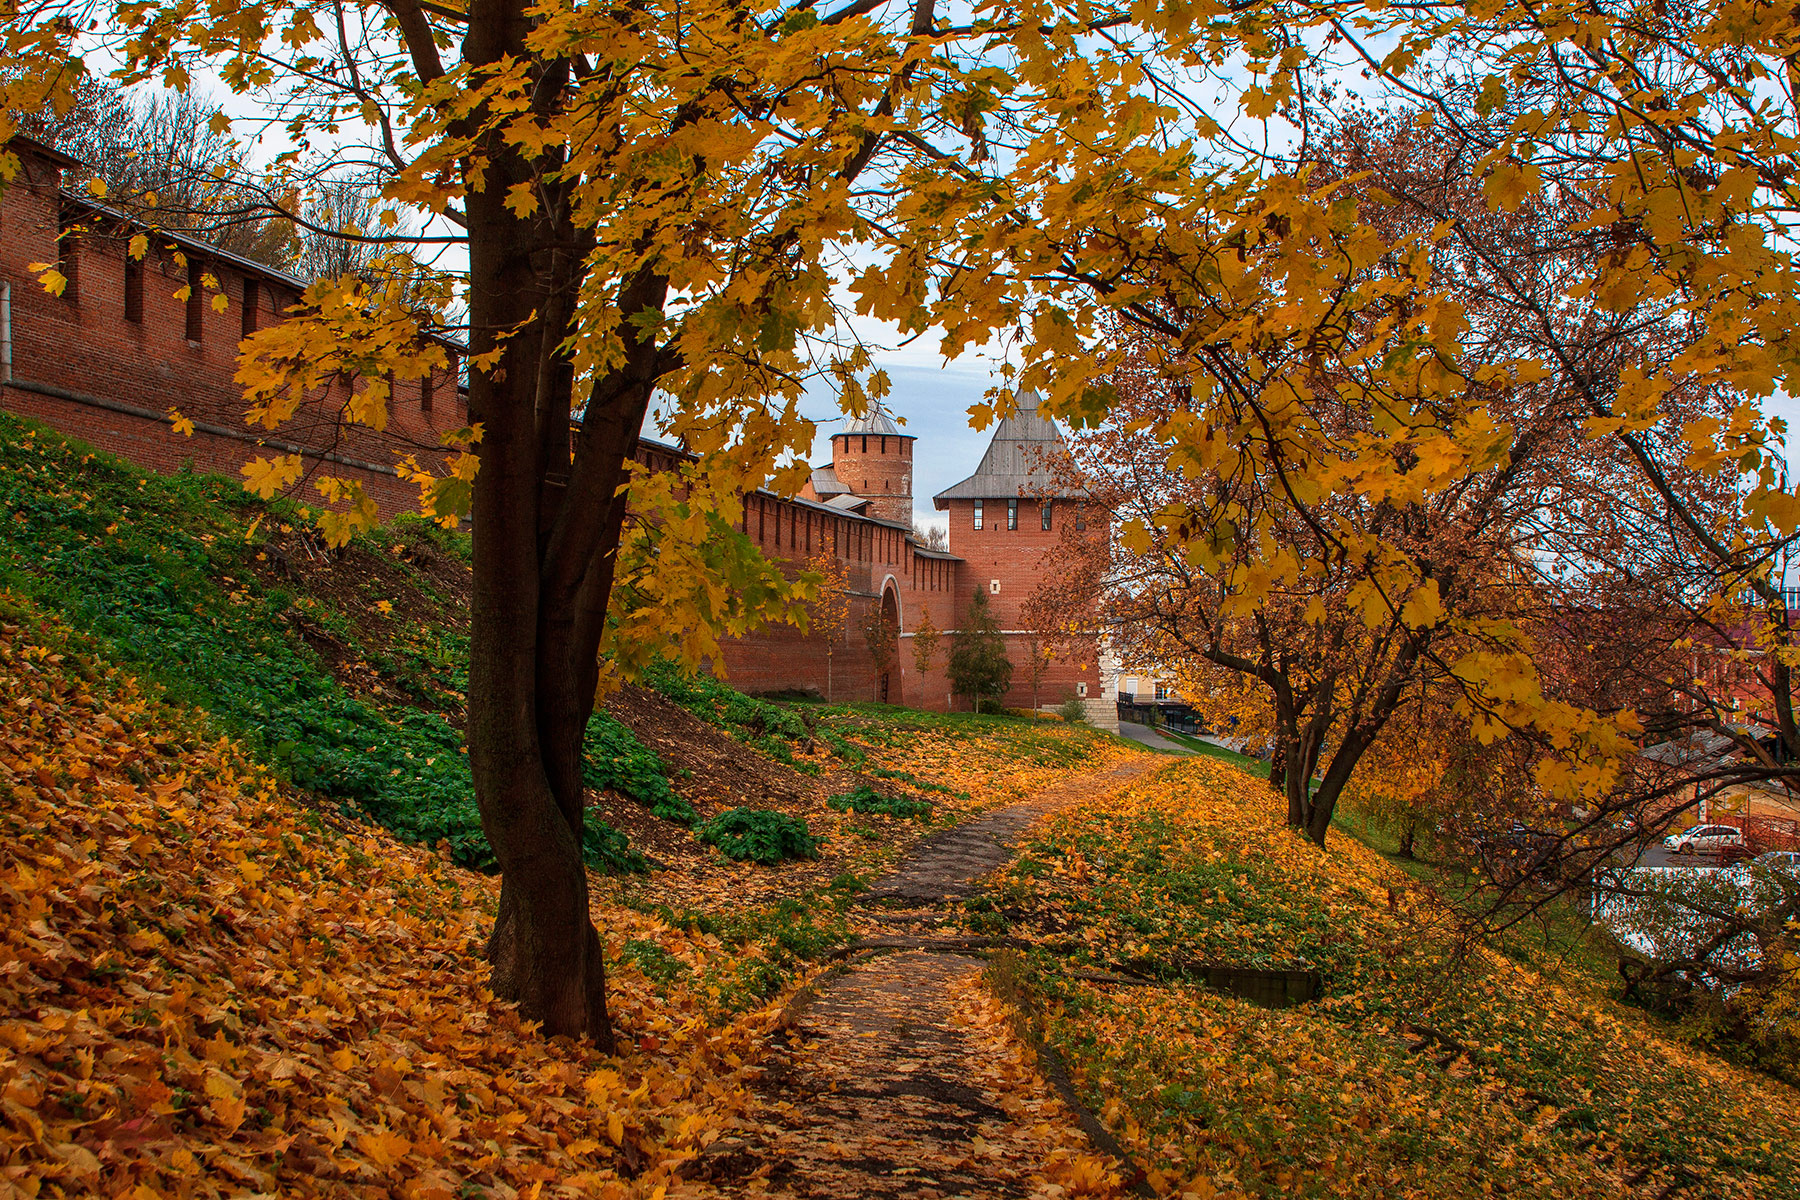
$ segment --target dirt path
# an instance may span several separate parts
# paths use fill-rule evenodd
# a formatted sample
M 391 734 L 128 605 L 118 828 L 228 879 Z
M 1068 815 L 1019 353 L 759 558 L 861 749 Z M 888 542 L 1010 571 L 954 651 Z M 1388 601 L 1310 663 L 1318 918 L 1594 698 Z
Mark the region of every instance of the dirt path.
M 1035 1056 L 1009 1030 L 1002 1007 L 981 987 L 982 962 L 973 946 L 965 952 L 907 949 L 868 956 L 824 984 L 791 1025 L 792 1044 L 776 1057 L 765 1087 L 779 1130 L 768 1149 L 774 1164 L 769 1194 L 795 1197 L 1012 1197 L 1120 1194 L 1107 1182 L 1111 1161 L 1095 1152 L 1072 1112 L 1037 1072 Z M 1008 862 L 1030 823 L 1083 797 L 1120 788 L 1167 760 L 1134 759 L 1116 767 L 1069 780 L 1029 799 L 928 839 L 870 892 L 869 932 L 889 935 L 882 919 L 933 924 L 944 902 L 970 893 L 980 878 Z

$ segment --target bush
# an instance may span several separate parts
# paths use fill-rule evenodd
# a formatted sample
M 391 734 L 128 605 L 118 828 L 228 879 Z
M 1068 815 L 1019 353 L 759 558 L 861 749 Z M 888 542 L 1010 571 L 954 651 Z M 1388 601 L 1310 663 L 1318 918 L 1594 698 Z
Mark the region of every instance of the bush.
M 655 752 L 644 746 L 628 728 L 604 711 L 597 711 L 590 719 L 583 748 L 583 786 L 596 789 L 609 788 L 648 806 L 654 815 L 692 826 L 698 822 L 698 815 L 689 801 L 677 794 L 670 785 L 665 766 Z
M 1057 709 L 1058 715 L 1066 722 L 1072 724 L 1085 723 L 1087 714 L 1084 702 L 1078 697 L 1070 696 L 1063 701 Z
M 701 841 L 714 846 L 726 857 L 735 861 L 749 861 L 771 866 L 786 859 L 816 858 L 818 849 L 825 839 L 811 834 L 805 822 L 779 812 L 739 807 L 718 815 L 701 827 L 699 837 Z
M 880 814 L 899 818 L 927 816 L 934 807 L 930 801 L 918 798 L 889 796 L 879 792 L 866 783 L 851 792 L 832 796 L 827 801 L 828 806 L 839 811 L 851 811 L 864 814 Z

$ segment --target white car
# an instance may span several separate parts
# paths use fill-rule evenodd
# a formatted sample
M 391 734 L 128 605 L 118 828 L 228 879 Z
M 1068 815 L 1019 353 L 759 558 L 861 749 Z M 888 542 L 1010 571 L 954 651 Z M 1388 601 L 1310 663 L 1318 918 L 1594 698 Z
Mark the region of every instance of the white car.
M 1723 825 L 1699 825 L 1685 831 L 1668 836 L 1662 842 L 1666 849 L 1676 854 L 1695 853 L 1721 853 L 1733 849 L 1742 850 L 1745 845 L 1742 832 L 1738 827 Z

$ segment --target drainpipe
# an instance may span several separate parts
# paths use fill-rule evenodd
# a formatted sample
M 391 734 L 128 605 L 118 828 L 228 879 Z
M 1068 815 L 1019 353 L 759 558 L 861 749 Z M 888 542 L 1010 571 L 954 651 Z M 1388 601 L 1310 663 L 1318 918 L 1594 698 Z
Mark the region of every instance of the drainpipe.
M 13 357 L 11 287 L 10 282 L 0 282 L 0 386 L 11 382 Z

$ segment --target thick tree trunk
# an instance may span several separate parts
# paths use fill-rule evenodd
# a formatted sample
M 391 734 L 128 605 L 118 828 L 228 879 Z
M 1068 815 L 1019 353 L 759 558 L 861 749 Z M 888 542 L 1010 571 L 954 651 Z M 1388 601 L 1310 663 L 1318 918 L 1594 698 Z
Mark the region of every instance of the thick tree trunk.
M 493 989 L 552 1034 L 586 1036 L 609 1050 L 613 1040 L 606 1010 L 602 943 L 590 920 L 587 876 L 581 853 L 580 726 L 585 724 L 571 644 L 546 624 L 542 573 L 544 453 L 540 386 L 557 386 L 545 338 L 561 335 L 545 328 L 546 274 L 538 229 L 503 204 L 509 186 L 532 178 L 532 167 L 490 134 L 485 186 L 468 194 L 471 348 L 478 355 L 494 348 L 498 335 L 508 334 L 496 369 L 470 371 L 470 419 L 483 427 L 471 512 L 474 541 L 468 736 L 471 767 L 484 829 L 503 872 L 500 909 L 489 948 Z M 521 0 L 474 0 L 464 56 L 477 65 L 523 53 L 528 23 Z
M 1399 846 L 1399 852 L 1402 857 L 1410 861 L 1415 859 L 1415 841 L 1417 829 L 1417 821 L 1409 819 L 1403 823 Z
M 1312 798 L 1305 826 L 1307 835 L 1316 845 L 1324 846 L 1337 803 L 1357 764 L 1374 739 L 1374 732 L 1365 728 L 1353 728 L 1336 749 Z

